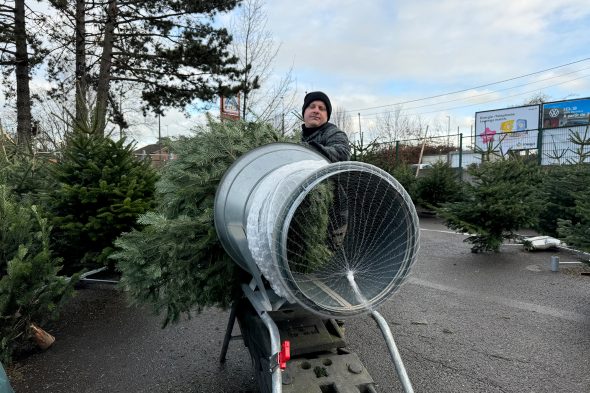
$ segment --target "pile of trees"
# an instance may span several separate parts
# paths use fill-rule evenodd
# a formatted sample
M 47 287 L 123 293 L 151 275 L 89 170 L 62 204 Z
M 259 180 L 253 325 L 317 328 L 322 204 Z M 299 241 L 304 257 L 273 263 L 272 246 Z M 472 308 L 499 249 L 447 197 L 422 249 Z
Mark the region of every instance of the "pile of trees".
M 181 158 L 165 169 L 155 198 L 157 175 L 147 162 L 138 161 L 124 136 L 114 142 L 108 125 L 117 125 L 121 131 L 130 126 L 121 105 L 130 95 L 141 103 L 141 112 L 161 115 L 169 107 L 185 110 L 192 104 L 206 106 L 220 95 L 230 95 L 239 90 L 244 94 L 242 114 L 269 121 L 279 105 L 291 106 L 289 100 L 292 79 L 288 74 L 278 85 L 261 95 L 256 91 L 268 78 L 278 47 L 265 29 L 265 17 L 260 0 L 247 0 L 234 23 L 237 40 L 233 42 L 228 30 L 217 25 L 214 16 L 238 6 L 239 0 L 204 2 L 167 0 L 134 2 L 70 0 L 48 0 L 49 14 L 36 11 L 22 0 L 0 4 L 0 67 L 3 72 L 5 94 L 15 106 L 17 129 L 15 142 L 5 134 L 0 123 L 0 244 L 3 248 L 0 263 L 0 360 L 9 360 L 12 353 L 30 336 L 30 322 L 43 323 L 56 316 L 81 271 L 105 265 L 121 268 L 123 284 L 137 301 L 151 302 L 157 310 L 166 309 L 166 322 L 177 319 L 180 312 L 208 305 L 227 305 L 231 299 L 226 280 L 234 275 L 234 266 L 218 243 L 212 223 L 212 203 L 215 187 L 225 169 L 241 154 L 257 146 L 286 138 L 262 122 L 222 124 L 211 121 L 192 138 L 182 138 L 171 147 Z M 40 128 L 31 114 L 36 97 L 28 87 L 35 68 L 42 66 L 53 89 L 43 95 L 43 106 L 50 120 L 41 128 L 54 130 L 58 135 L 49 143 L 35 137 Z M 149 267 L 142 265 L 130 250 L 148 239 L 142 251 Z M 50 154 L 42 158 L 35 152 L 49 149 Z M 116 259 L 114 241 L 119 238 Z

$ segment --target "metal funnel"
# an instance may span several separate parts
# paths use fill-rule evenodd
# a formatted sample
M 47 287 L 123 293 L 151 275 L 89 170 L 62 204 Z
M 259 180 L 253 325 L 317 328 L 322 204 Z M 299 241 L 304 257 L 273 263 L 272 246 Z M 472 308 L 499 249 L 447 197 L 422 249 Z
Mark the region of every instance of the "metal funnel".
M 320 154 L 299 145 L 278 143 L 264 146 L 246 154 L 237 160 L 227 172 L 221 182 L 215 199 L 215 224 L 221 243 L 236 263 L 256 277 L 262 273 L 276 294 L 291 302 L 296 302 L 319 315 L 343 317 L 355 315 L 372 310 L 392 295 L 403 282 L 416 258 L 419 239 L 418 220 L 414 206 L 405 190 L 391 175 L 371 165 L 357 162 L 328 163 Z

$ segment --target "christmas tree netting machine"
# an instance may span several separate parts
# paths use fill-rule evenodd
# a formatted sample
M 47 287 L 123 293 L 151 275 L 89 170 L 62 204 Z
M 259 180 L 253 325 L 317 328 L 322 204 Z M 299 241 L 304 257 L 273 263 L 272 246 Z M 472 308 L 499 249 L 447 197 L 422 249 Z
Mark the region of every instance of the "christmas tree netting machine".
M 353 161 L 330 163 L 321 155 L 301 145 L 286 143 L 274 143 L 257 148 L 242 156 L 228 169 L 220 183 L 215 200 L 215 226 L 221 242 L 234 261 L 253 276 L 253 282 L 260 289 L 265 287 L 264 277 L 272 289 L 273 296 L 263 295 L 263 300 L 271 309 L 274 296 L 283 302 L 296 303 L 321 316 L 344 318 L 372 311 L 394 293 L 403 282 L 416 258 L 419 239 L 418 220 L 414 206 L 405 190 L 391 175 L 371 165 Z

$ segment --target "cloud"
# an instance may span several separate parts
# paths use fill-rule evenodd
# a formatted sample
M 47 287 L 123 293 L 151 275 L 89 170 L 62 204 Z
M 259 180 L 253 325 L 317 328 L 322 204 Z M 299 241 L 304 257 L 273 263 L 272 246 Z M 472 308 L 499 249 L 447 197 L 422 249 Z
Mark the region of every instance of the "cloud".
M 589 11 L 580 6 L 582 2 L 566 0 L 552 3 L 536 0 L 523 2 L 488 0 L 476 1 L 453 0 L 447 1 L 430 0 L 417 2 L 407 0 L 392 2 L 383 0 L 366 2 L 351 1 L 318 3 L 305 0 L 286 6 L 284 1 L 268 2 L 271 19 L 269 26 L 283 43 L 281 57 L 290 61 L 295 57 L 296 69 L 304 72 L 315 71 L 315 84 L 324 78 L 344 80 L 352 78 L 364 78 L 369 84 L 384 80 L 415 79 L 440 80 L 444 78 L 452 82 L 465 78 L 480 79 L 484 75 L 491 79 L 504 76 L 516 69 L 534 69 L 536 59 L 546 52 L 546 37 L 559 37 L 566 32 L 561 24 L 563 20 L 582 20 L 588 17 Z

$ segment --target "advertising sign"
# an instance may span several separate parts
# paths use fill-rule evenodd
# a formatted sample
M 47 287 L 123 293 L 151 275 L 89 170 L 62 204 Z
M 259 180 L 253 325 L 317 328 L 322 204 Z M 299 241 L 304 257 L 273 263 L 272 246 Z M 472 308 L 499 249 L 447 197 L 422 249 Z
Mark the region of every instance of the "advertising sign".
M 573 127 L 578 126 L 582 126 L 590 124 L 590 98 L 585 98 L 583 99 L 555 102 L 543 104 L 543 127 L 546 128 Z
M 223 119 L 229 119 L 238 120 L 240 117 L 240 98 L 238 94 L 233 96 L 221 96 L 220 111 L 221 111 L 220 116 Z
M 540 105 L 525 106 L 481 112 L 476 112 L 475 117 L 476 147 L 483 150 L 487 150 L 491 147 L 494 151 L 501 151 L 505 153 L 511 150 L 534 149 L 537 145 L 537 139 L 539 124 Z

